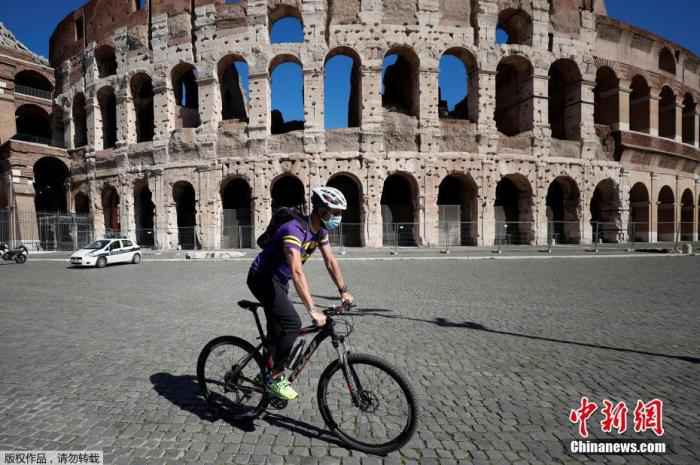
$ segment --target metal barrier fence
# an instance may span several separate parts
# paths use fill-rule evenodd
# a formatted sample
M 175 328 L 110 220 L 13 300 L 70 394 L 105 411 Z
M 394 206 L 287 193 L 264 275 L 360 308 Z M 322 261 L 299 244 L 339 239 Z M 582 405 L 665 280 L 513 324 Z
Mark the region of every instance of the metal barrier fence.
M 55 251 L 60 250 L 70 251 L 82 247 L 94 239 L 93 229 L 88 216 L 57 212 L 39 212 L 35 214 L 24 212 L 20 212 L 14 215 L 7 209 L 0 209 L 0 242 L 5 242 L 13 246 L 23 245 L 31 250 Z

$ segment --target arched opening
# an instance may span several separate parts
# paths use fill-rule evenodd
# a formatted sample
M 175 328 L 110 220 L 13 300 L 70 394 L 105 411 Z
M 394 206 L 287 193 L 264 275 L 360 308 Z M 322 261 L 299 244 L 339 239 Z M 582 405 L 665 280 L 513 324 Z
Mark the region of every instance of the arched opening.
M 510 8 L 499 12 L 496 35 L 496 43 L 501 44 L 511 44 L 532 45 L 532 21 L 530 15 L 523 10 Z
M 438 113 L 440 118 L 464 119 L 476 122 L 478 86 L 478 82 L 476 78 L 476 63 L 474 57 L 465 49 L 453 48 L 446 51 L 440 58 L 439 69 Z
M 552 64 L 549 71 L 548 93 L 549 122 L 553 138 L 567 140 L 580 140 L 581 114 L 581 76 L 578 66 L 574 61 L 567 59 L 560 59 Z
M 613 70 L 607 67 L 602 67 L 598 69 L 596 76 L 596 85 L 594 89 L 594 120 L 595 124 L 608 125 L 612 125 L 619 122 L 619 81 Z
M 305 191 L 303 183 L 295 176 L 290 174 L 284 174 L 273 182 L 271 188 L 271 208 L 273 212 L 281 207 L 293 207 L 306 214 L 307 212 Z
M 65 163 L 59 159 L 54 157 L 43 157 L 36 162 L 33 167 L 34 181 L 34 192 L 35 210 L 38 215 L 46 213 L 53 214 L 67 212 L 66 198 L 69 170 Z
M 533 126 L 533 69 L 531 63 L 525 58 L 518 56 L 510 56 L 502 59 L 497 68 L 496 81 L 496 99 L 495 118 L 497 129 L 506 136 L 513 136 L 531 130 Z
M 222 248 L 249 248 L 253 247 L 252 240 L 251 188 L 246 180 L 242 178 L 233 178 L 224 183 L 221 193 L 223 222 L 222 220 Z
M 175 96 L 176 107 L 176 128 L 197 128 L 200 124 L 198 88 L 196 68 L 192 65 L 187 63 L 179 63 L 173 70 L 171 74 L 173 88 Z
M 74 96 L 72 107 L 72 112 L 74 131 L 74 147 L 76 148 L 81 147 L 87 144 L 87 126 L 86 103 L 84 94 L 79 93 Z
M 361 118 L 361 66 L 359 57 L 352 49 L 341 47 L 333 50 L 326 58 L 324 69 L 324 123 L 326 129 L 353 127 L 359 127 Z
M 116 74 L 117 70 L 117 63 L 114 48 L 108 45 L 104 45 L 97 48 L 94 53 L 99 78 L 104 78 Z
M 65 124 L 64 126 L 65 117 L 63 109 L 60 105 L 54 104 L 52 110 L 51 117 L 51 130 L 52 138 L 51 145 L 66 149 L 65 140 Z
M 49 80 L 39 73 L 31 70 L 25 70 L 15 74 L 15 93 L 34 96 L 47 99 L 52 99 L 53 86 Z
M 176 210 L 178 233 L 178 243 L 181 249 L 195 249 L 198 243 L 196 235 L 196 200 L 194 188 L 188 181 L 177 181 L 173 187 L 173 196 L 176 206 Z
M 114 236 L 119 234 L 121 230 L 120 225 L 120 197 L 115 188 L 109 185 L 105 185 L 102 191 L 101 199 L 106 237 Z
M 415 117 L 419 117 L 419 59 L 413 50 L 407 47 L 398 47 L 390 50 L 384 57 L 382 72 L 382 105 L 385 109 L 406 114 Z
M 593 234 L 593 240 L 597 242 L 616 243 L 623 239 L 621 236 L 622 231 L 620 212 L 621 205 L 619 193 L 616 183 L 610 179 L 605 179 L 596 186 L 590 205 L 591 219 L 591 223 Z
M 292 131 L 304 129 L 304 85 L 303 70 L 300 62 L 294 56 L 281 56 L 272 61 L 271 69 L 271 91 L 272 97 L 271 134 L 282 134 Z
M 75 196 L 74 201 L 75 211 L 76 215 L 85 216 L 89 215 L 90 211 L 90 203 L 89 196 L 82 192 L 78 192 Z
M 134 209 L 136 233 L 136 238 L 137 244 L 146 247 L 153 247 L 155 243 L 154 219 L 155 215 L 155 205 L 152 199 L 152 195 L 146 179 L 136 181 L 134 188 Z
M 438 197 L 439 241 L 442 246 L 477 246 L 478 234 L 478 209 L 477 205 L 478 189 L 476 184 L 470 175 L 452 174 L 443 179 L 439 187 Z
M 664 86 L 660 94 L 659 111 L 659 136 L 672 139 L 675 138 L 676 132 L 676 98 L 674 93 L 668 86 Z
M 548 227 L 548 239 L 555 243 L 562 244 L 579 244 L 581 238 L 579 217 L 580 201 L 580 191 L 575 181 L 571 178 L 567 176 L 559 176 L 549 186 L 546 199 Z
M 674 240 L 675 206 L 675 197 L 672 189 L 668 186 L 663 186 L 659 193 L 657 203 L 657 239 L 661 242 Z
M 331 233 L 331 238 L 334 245 L 342 245 L 348 247 L 358 247 L 363 246 L 363 223 L 361 207 L 362 203 L 362 197 L 360 184 L 351 176 L 344 174 L 337 174 L 328 181 L 327 185 L 339 189 L 345 197 L 347 202 L 347 208 L 343 214 L 341 225 L 339 229 Z
M 693 195 L 690 189 L 686 189 L 681 198 L 681 210 L 680 239 L 682 241 L 693 241 L 694 217 L 694 211 L 695 207 L 694 202 Z
M 144 73 L 138 73 L 131 78 L 131 89 L 136 119 L 136 128 L 137 142 L 152 141 L 154 134 L 154 95 L 151 77 Z
M 270 40 L 272 44 L 281 43 L 304 43 L 304 28 L 299 10 L 289 5 L 280 5 L 269 12 L 270 36 Z
M 645 79 L 640 76 L 635 76 L 632 80 L 631 84 L 630 105 L 630 114 L 629 118 L 630 124 L 630 130 L 640 132 L 649 133 L 650 123 L 650 89 Z
M 15 113 L 16 123 L 16 134 L 12 137 L 15 139 L 49 145 L 51 142 L 51 127 L 49 115 L 43 108 L 32 104 L 25 104 L 16 109 Z
M 665 71 L 674 75 L 676 74 L 676 64 L 675 59 L 672 53 L 668 48 L 664 47 L 660 52 L 659 57 L 659 69 Z
M 649 195 L 646 187 L 643 183 L 638 182 L 630 189 L 630 208 L 629 231 L 629 236 L 632 241 L 639 242 L 649 242 Z
M 117 132 L 116 98 L 113 89 L 107 86 L 100 89 L 97 95 L 102 121 L 102 128 L 103 148 L 105 149 L 112 148 L 116 145 Z
M 682 137 L 682 142 L 689 144 L 694 144 L 696 139 L 696 126 L 695 122 L 696 110 L 696 103 L 691 94 L 686 94 L 683 101 Z
M 222 120 L 238 120 L 242 122 L 248 122 L 247 108 L 248 88 L 248 65 L 239 55 L 228 55 L 219 62 L 218 69 L 222 108 Z
M 418 226 L 415 220 L 415 212 L 417 204 L 417 190 L 414 179 L 405 173 L 397 173 L 389 176 L 384 183 L 381 200 L 383 228 L 383 245 L 388 246 L 417 246 Z
M 529 181 L 521 174 L 512 174 L 504 177 L 497 184 L 494 208 L 495 218 L 495 239 L 497 244 L 530 244 L 534 239 L 534 218 L 532 210 L 533 198 L 532 191 Z

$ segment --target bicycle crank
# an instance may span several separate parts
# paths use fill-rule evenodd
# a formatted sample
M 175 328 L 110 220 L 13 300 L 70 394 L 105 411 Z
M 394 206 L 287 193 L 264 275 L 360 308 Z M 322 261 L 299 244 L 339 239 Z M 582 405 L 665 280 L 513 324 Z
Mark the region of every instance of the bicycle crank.
M 271 397 L 269 401 L 269 406 L 276 410 L 282 410 L 286 408 L 288 404 L 288 401 L 286 400 L 275 397 Z

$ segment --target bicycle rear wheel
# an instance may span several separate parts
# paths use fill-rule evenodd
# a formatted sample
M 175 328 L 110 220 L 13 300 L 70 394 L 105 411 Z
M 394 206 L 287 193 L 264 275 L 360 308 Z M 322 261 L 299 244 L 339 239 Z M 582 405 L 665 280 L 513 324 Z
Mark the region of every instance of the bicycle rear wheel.
M 418 415 L 418 408 L 412 388 L 406 379 L 386 361 L 374 356 L 363 354 L 349 354 L 347 358 L 348 374 L 351 379 L 347 380 L 342 366 L 339 360 L 335 360 L 325 369 L 320 378 L 317 395 L 320 411 L 325 422 L 340 438 L 351 446 L 361 451 L 374 454 L 385 454 L 397 450 L 409 441 L 415 431 Z M 357 392 L 360 401 L 355 404 L 349 391 L 349 383 Z
M 262 376 L 264 364 L 261 356 L 249 342 L 233 336 L 223 336 L 210 341 L 200 353 L 197 364 L 197 377 L 204 397 L 212 408 L 222 414 L 226 414 L 236 419 L 250 419 L 258 417 L 267 407 L 268 399 L 261 381 L 256 380 L 256 376 L 260 375 L 259 380 L 263 380 Z

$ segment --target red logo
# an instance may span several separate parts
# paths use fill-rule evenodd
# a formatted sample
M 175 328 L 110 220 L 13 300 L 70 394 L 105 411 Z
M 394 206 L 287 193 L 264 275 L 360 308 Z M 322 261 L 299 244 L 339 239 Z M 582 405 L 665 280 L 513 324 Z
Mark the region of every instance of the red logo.
M 648 402 L 637 401 L 633 414 L 634 418 L 634 431 L 638 433 L 651 430 L 658 436 L 662 436 L 664 432 L 663 423 L 663 401 L 656 398 Z M 605 398 L 600 412 L 603 418 L 600 422 L 601 432 L 610 433 L 614 430 L 620 435 L 627 430 L 627 417 L 629 410 L 624 401 L 615 403 Z M 598 404 L 590 401 L 585 395 L 581 400 L 578 408 L 570 410 L 568 417 L 570 422 L 577 425 L 579 437 L 587 438 L 589 433 L 588 426 L 588 421 L 598 409 Z

